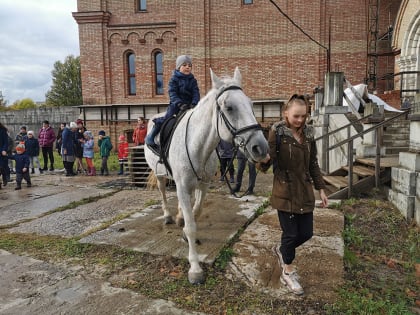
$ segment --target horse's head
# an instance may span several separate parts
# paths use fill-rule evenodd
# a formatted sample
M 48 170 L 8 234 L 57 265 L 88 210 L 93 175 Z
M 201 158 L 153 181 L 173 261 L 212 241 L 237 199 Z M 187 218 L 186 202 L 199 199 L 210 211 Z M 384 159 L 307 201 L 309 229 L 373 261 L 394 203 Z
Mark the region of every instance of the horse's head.
M 237 66 L 233 78 L 218 78 L 210 69 L 212 82 L 212 86 L 215 91 L 215 100 L 217 108 L 217 115 L 215 115 L 217 129 L 219 137 L 224 140 L 232 143 L 243 151 L 247 158 L 257 162 L 265 158 L 268 151 L 268 144 L 254 115 L 252 101 L 246 96 L 241 87 L 241 75 Z

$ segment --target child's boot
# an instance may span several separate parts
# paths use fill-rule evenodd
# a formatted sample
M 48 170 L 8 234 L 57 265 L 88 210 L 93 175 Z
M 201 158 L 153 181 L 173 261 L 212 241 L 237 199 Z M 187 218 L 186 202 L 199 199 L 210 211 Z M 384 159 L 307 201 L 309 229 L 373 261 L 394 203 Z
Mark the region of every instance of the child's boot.
M 27 187 L 32 187 L 31 181 L 28 181 L 27 183 Z
M 118 173 L 118 175 L 123 175 L 124 171 L 123 173 L 123 164 L 120 164 L 120 169 Z
M 91 169 L 91 176 L 96 176 L 96 169 L 97 168 L 93 167 Z
M 33 167 L 31 170 L 31 174 L 35 174 L 35 171 Z
M 145 141 L 146 144 L 152 147 L 157 147 L 154 140 L 155 136 L 159 133 L 160 129 L 160 128 L 156 126 L 158 125 L 154 125 L 152 131 L 146 136 Z
M 90 176 L 91 176 L 91 169 L 88 165 L 87 169 L 87 173 L 84 174 Z M 86 173 L 86 170 L 85 171 Z
M 39 168 L 40 175 L 41 174 L 43 173 L 43 169 L 41 168 Z
M 21 185 L 19 182 L 15 188 L 15 190 L 21 190 Z
M 102 167 L 100 171 L 101 172 L 100 175 L 103 176 L 104 174 L 104 170 Z

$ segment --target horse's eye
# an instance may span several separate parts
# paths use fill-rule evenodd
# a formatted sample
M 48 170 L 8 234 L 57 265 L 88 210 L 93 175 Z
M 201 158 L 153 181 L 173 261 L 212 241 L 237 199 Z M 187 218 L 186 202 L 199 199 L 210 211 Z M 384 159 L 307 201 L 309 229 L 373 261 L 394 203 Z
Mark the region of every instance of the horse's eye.
M 226 110 L 229 112 L 233 110 L 233 107 L 229 106 L 228 107 L 227 105 Z

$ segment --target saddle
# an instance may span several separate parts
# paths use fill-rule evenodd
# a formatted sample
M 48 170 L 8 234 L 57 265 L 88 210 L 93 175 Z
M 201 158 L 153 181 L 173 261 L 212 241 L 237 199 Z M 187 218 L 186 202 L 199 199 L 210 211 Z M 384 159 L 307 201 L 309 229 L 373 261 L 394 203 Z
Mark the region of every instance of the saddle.
M 159 141 L 160 147 L 156 150 L 151 149 L 160 158 L 159 162 L 164 164 L 168 171 L 170 175 L 172 175 L 172 171 L 168 161 L 169 155 L 169 150 L 172 140 L 173 134 L 180 121 L 181 121 L 187 111 L 185 110 L 180 112 L 175 116 L 173 116 L 163 122 L 159 135 Z

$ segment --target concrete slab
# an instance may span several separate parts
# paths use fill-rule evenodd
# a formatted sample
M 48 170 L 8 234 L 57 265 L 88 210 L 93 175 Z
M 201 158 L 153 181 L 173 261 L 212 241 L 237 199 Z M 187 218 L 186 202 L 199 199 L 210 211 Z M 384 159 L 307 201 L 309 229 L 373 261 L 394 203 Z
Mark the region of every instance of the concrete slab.
M 25 184 L 23 185 L 23 189 L 19 191 L 14 190 L 15 185 L 13 183 L 9 183 L 8 186 L 4 187 L 0 192 L 0 210 L 12 205 L 18 205 L 23 204 L 28 201 L 32 201 L 41 198 L 49 196 L 53 196 L 67 190 L 67 187 L 57 186 L 39 187 L 25 188 Z
M 43 235 L 57 235 L 67 237 L 73 237 L 81 235 L 98 228 L 104 223 L 122 215 L 129 214 L 135 211 L 141 211 L 144 207 L 144 202 L 148 201 L 145 196 L 159 198 L 158 192 L 143 191 L 127 190 L 123 190 L 109 197 L 101 199 L 93 203 L 81 205 L 75 208 L 51 214 L 22 224 L 8 231 L 15 233 L 33 233 Z M 111 191 L 109 190 L 100 189 L 95 195 Z M 90 197 L 93 190 L 86 190 Z
M 103 230 L 99 231 L 80 240 L 85 243 L 112 244 L 142 252 L 160 255 L 170 255 L 175 257 L 184 258 L 188 256 L 188 246 L 182 239 L 182 229 L 175 225 L 163 225 L 163 213 L 159 204 L 147 208 L 140 212 L 134 214 L 128 218 L 120 221 Z M 198 247 L 199 261 L 212 264 L 223 246 L 249 221 L 255 210 L 263 203 L 264 197 L 248 196 L 238 199 L 228 195 L 221 196 L 217 193 L 209 193 L 204 204 L 203 212 L 197 223 L 197 237 L 201 243 Z M 168 203 L 172 210 L 177 208 L 177 199 L 173 194 L 169 197 Z
M 2 206 L 0 209 L 0 225 L 8 225 L 15 224 L 21 221 L 35 218 L 59 207 L 67 205 L 72 202 L 78 201 L 89 196 L 91 197 L 98 196 L 111 192 L 113 190 L 105 189 L 101 189 L 94 187 L 78 187 L 72 186 L 66 187 L 62 186 L 60 189 L 52 188 L 53 194 L 49 194 L 50 188 L 48 187 L 44 187 L 39 189 L 35 189 L 36 187 L 29 189 L 23 189 L 19 191 L 11 191 L 6 195 L 16 195 L 23 201 L 21 202 L 7 206 Z M 30 198 L 34 196 L 37 198 Z M 15 198 L 16 196 L 11 197 Z
M 172 302 L 159 299 L 150 299 L 129 290 L 112 287 L 109 283 L 93 278 L 79 276 L 75 271 L 65 269 L 37 260 L 12 254 L 0 249 L 0 313 L 4 315 L 29 314 L 89 314 L 93 315 L 114 314 L 125 314 L 164 315 L 170 314 L 179 315 L 206 315 L 203 313 L 191 312 L 177 308 Z
M 341 235 L 344 225 L 343 214 L 335 210 L 315 208 L 314 217 L 314 235 L 312 239 L 297 249 L 296 264 L 305 293 L 315 300 L 319 299 L 326 302 L 333 302 L 336 297 L 336 289 L 342 284 L 344 272 L 343 261 L 344 245 Z M 233 248 L 235 253 L 229 267 L 228 276 L 233 279 L 240 279 L 250 286 L 276 297 L 287 300 L 291 300 L 299 298 L 291 294 L 279 280 L 281 273 L 277 258 L 272 251 L 273 246 L 280 243 L 281 233 L 276 210 L 271 209 L 259 217 L 249 225 Z

